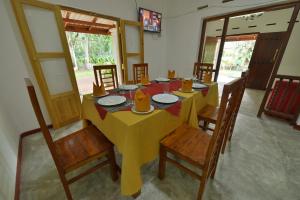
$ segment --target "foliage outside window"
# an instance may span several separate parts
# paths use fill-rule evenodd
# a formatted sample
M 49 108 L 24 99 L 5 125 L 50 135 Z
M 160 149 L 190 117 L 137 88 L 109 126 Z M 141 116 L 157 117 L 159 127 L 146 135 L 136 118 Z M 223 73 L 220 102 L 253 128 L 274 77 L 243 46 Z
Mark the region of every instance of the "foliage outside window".
M 221 70 L 232 71 L 243 71 L 248 69 L 249 62 L 250 62 L 254 47 L 255 43 L 255 40 L 249 40 L 247 41 L 239 41 L 225 42 L 224 48 L 221 65 L 220 68 Z
M 112 36 L 108 35 L 101 35 L 81 33 L 71 32 L 66 32 L 67 37 L 70 51 L 73 63 L 74 69 L 83 70 L 91 69 L 93 65 L 111 64 L 115 63 L 112 50 Z

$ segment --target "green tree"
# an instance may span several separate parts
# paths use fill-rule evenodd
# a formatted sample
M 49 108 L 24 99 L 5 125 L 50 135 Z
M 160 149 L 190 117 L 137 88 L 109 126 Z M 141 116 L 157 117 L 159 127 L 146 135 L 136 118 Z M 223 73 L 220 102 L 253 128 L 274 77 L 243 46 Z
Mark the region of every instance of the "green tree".
M 80 69 L 85 69 L 90 68 L 91 65 L 100 64 L 111 64 L 115 63 L 114 58 L 112 54 L 112 36 L 108 35 L 101 35 L 81 33 L 70 32 L 66 32 L 71 53 L 74 66 Z

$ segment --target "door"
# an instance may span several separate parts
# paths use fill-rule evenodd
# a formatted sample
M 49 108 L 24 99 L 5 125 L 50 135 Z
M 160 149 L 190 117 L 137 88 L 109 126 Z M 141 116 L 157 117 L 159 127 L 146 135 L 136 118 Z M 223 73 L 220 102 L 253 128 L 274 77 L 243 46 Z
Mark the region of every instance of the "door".
M 269 81 L 270 77 L 272 73 L 277 56 L 282 43 L 283 38 L 287 32 L 275 32 L 273 33 L 262 33 L 258 35 L 256 42 L 251 59 L 249 66 L 249 76 L 247 84 L 248 89 L 249 88 L 263 90 L 265 90 Z
M 122 52 L 123 62 L 122 66 L 123 76 L 124 83 L 133 82 L 133 72 L 132 65 L 138 63 L 144 63 L 144 34 L 143 23 L 141 22 L 131 21 L 125 20 L 121 20 L 120 23 L 121 42 L 122 46 Z
M 80 117 L 80 99 L 68 46 L 64 31 L 60 8 L 59 6 L 34 0 L 12 0 L 13 6 L 17 20 L 35 76 L 43 97 L 54 128 L 58 128 L 79 119 Z

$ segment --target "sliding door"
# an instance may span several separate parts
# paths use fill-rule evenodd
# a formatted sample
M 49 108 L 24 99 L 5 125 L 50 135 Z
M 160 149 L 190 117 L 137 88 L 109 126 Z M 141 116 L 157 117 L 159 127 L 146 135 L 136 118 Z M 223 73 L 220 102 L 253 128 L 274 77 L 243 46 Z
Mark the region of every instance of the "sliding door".
M 59 6 L 34 0 L 12 0 L 15 13 L 31 63 L 35 76 L 44 99 L 54 128 L 58 128 L 71 122 L 78 120 L 80 117 L 80 99 L 76 82 L 72 63 L 65 34 L 60 10 Z
M 130 82 L 133 80 L 133 72 L 132 65 L 138 63 L 143 63 L 144 61 L 144 34 L 143 23 L 141 22 L 129 21 L 125 20 L 121 20 L 120 25 L 122 46 L 122 50 L 123 62 L 122 67 L 124 79 L 123 79 L 125 83 Z

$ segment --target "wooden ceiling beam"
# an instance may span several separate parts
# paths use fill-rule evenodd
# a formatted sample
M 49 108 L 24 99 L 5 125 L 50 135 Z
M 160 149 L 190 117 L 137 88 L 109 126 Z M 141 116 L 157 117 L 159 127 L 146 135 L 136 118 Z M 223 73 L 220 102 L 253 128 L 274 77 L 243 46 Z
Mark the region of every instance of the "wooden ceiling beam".
M 97 27 L 110 28 L 108 29 L 112 28 L 115 28 L 115 25 L 104 24 L 100 23 L 90 22 L 86 21 L 78 20 L 63 18 L 64 23 L 69 23 L 81 25 L 85 25 L 90 26 Z
M 81 33 L 96 34 L 107 35 L 111 35 L 111 32 L 110 34 L 109 30 L 105 29 L 94 28 L 91 30 L 90 31 L 89 27 L 74 26 L 68 25 L 65 29 L 65 31 L 76 32 Z
M 92 23 L 96 23 L 98 18 L 96 17 L 95 16 L 92 22 Z M 90 30 L 92 30 L 93 26 L 90 26 Z
M 71 13 L 68 11 L 67 11 L 66 15 L 66 19 L 69 19 Z M 64 27 L 66 28 L 68 24 L 69 23 L 64 23 Z

